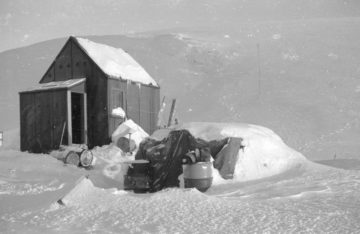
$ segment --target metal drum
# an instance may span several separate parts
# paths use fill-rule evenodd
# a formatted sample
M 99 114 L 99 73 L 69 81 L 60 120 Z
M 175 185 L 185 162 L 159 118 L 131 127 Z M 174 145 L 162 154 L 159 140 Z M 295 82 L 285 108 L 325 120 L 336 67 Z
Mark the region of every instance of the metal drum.
M 197 162 L 199 163 L 189 164 L 184 164 L 183 166 L 183 170 L 184 184 L 185 188 L 195 188 L 202 192 L 204 192 L 209 188 L 211 187 L 213 178 L 212 175 L 212 162 Z

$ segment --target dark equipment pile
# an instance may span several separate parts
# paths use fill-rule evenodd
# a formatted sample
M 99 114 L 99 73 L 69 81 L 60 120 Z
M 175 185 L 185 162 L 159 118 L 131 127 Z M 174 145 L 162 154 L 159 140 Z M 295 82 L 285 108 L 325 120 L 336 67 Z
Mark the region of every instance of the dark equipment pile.
M 154 192 L 159 191 L 165 188 L 174 187 L 179 187 L 180 183 L 178 178 L 183 172 L 182 165 L 200 162 L 210 162 L 212 156 L 214 160 L 214 168 L 218 169 L 221 176 L 225 179 L 232 179 L 234 174 L 235 166 L 238 156 L 239 149 L 244 148 L 241 144 L 242 138 L 225 138 L 220 140 L 206 141 L 199 138 L 195 138 L 188 130 L 172 130 L 167 137 L 160 141 L 150 138 L 148 138 L 141 143 L 138 151 L 134 158 L 137 160 L 145 160 L 149 163 L 140 163 L 132 164 L 128 171 L 124 181 L 125 189 L 132 190 L 136 192 Z

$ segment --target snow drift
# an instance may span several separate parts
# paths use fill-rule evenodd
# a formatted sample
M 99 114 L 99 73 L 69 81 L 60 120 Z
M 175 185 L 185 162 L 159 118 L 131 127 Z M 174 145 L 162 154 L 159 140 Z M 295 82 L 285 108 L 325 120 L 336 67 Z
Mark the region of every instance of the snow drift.
M 269 129 L 264 127 L 249 124 L 233 123 L 214 123 L 194 122 L 192 123 L 186 123 L 176 127 L 176 129 L 186 129 L 197 138 L 201 138 L 208 141 L 218 139 L 222 139 L 226 137 L 238 137 L 243 139 L 242 143 L 245 147 L 239 150 L 239 157 L 235 169 L 234 180 L 223 180 L 214 168 L 214 185 L 235 182 L 242 182 L 260 179 L 276 175 L 298 167 L 308 162 L 304 156 L 286 145 L 279 136 Z M 170 130 L 161 129 L 155 132 L 152 136 L 153 138 L 160 139 L 166 137 Z
M 221 139 L 227 137 L 239 137 L 243 139 L 244 149 L 239 149 L 239 158 L 237 162 L 233 181 L 241 181 L 241 182 L 260 179 L 276 175 L 295 168 L 308 162 L 303 155 L 289 147 L 282 141 L 280 137 L 271 130 L 264 127 L 249 124 L 231 123 L 187 123 L 177 127 L 179 129 L 187 129 L 195 136 L 207 140 Z M 226 182 L 215 173 L 214 184 L 223 183 Z
M 234 180 L 223 180 L 214 168 L 214 180 L 213 185 L 237 182 L 242 182 L 261 179 L 280 174 L 287 171 L 309 163 L 309 161 L 300 153 L 294 150 L 285 144 L 280 137 L 271 130 L 267 128 L 255 125 L 236 123 L 215 123 L 193 122 L 176 126 L 176 129 L 187 129 L 196 137 L 206 140 L 222 139 L 226 137 L 239 137 L 243 139 L 244 149 L 239 149 L 239 157 L 235 169 Z M 108 188 L 113 187 L 122 188 L 123 176 L 126 172 L 127 166 L 121 163 L 125 161 L 134 159 L 133 155 L 126 154 L 113 144 L 107 146 L 97 147 L 92 150 L 93 154 L 97 160 L 93 171 L 89 171 L 90 177 L 96 186 Z M 7 134 L 4 143 L 4 148 L 9 149 L 18 149 L 15 143 L 18 139 L 18 131 L 9 131 L 13 134 Z M 151 137 L 159 139 L 167 136 L 170 130 L 168 129 L 160 129 L 154 133 Z

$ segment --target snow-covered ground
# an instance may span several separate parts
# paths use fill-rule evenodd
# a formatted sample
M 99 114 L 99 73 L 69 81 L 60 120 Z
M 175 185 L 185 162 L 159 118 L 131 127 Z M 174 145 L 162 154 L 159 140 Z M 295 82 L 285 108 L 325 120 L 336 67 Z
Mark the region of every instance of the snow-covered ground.
M 311 162 L 299 153 L 288 147 L 277 135 L 267 128 L 245 124 L 229 124 L 189 123 L 179 127 L 188 129 L 196 136 L 208 140 L 226 136 L 235 136 L 244 138 L 245 149 L 239 151 L 240 158 L 236 166 L 236 175 L 234 180 L 224 181 L 214 172 L 214 185 L 205 193 L 201 193 L 194 189 L 177 188 L 164 190 L 153 194 L 135 194 L 121 189 L 121 175 L 126 171 L 120 162 L 132 157 L 126 156 L 118 149 L 112 145 L 100 147 L 93 150 L 97 160 L 94 170 L 86 170 L 67 165 L 47 155 L 38 155 L 20 152 L 16 148 L 16 131 L 13 131 L 13 137 L 6 142 L 0 153 L 0 233 L 185 233 L 248 233 L 259 232 L 282 233 L 302 232 L 319 233 L 356 233 L 360 228 L 360 171 L 336 169 Z M 67 198 L 67 206 L 58 205 L 56 201 L 72 189 L 79 178 L 84 175 L 89 175 L 90 180 L 83 180 L 81 189 Z

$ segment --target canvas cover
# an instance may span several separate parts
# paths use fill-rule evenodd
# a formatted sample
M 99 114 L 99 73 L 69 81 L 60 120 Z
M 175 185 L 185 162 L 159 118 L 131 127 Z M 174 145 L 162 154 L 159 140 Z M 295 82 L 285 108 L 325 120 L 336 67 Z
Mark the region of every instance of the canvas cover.
M 214 157 L 215 161 L 213 162 L 214 168 L 218 169 L 219 172 L 221 176 L 225 179 L 232 179 L 234 174 L 236 162 L 237 162 L 239 154 L 239 149 L 242 148 L 242 139 L 240 138 L 230 137 L 232 138 L 228 138 L 226 143 L 220 151 Z
M 141 141 L 142 141 L 147 137 L 149 136 L 142 128 L 133 121 L 131 119 L 127 119 L 127 120 L 117 127 L 117 128 L 113 133 L 111 138 L 113 143 L 116 145 L 125 152 L 135 151 L 139 146 Z M 125 149 L 126 147 L 130 147 L 129 149 Z

